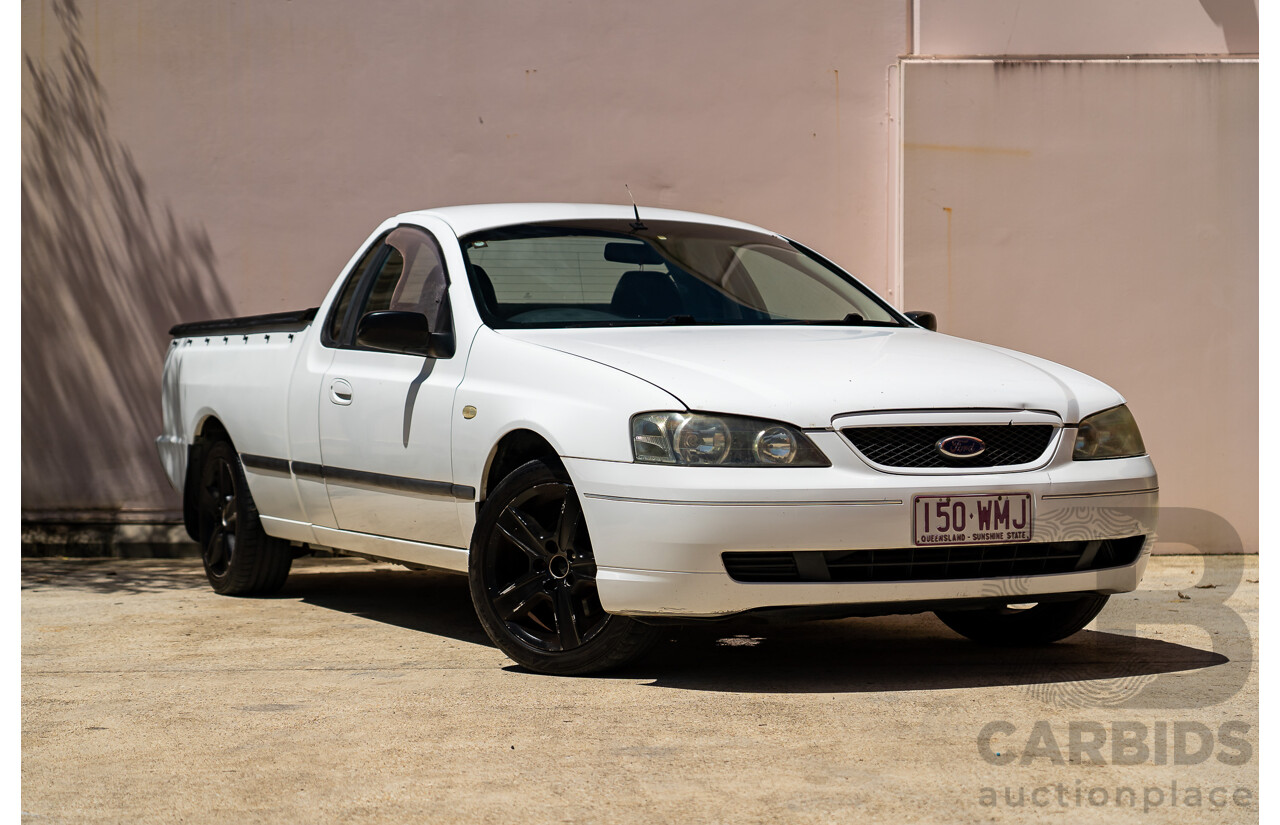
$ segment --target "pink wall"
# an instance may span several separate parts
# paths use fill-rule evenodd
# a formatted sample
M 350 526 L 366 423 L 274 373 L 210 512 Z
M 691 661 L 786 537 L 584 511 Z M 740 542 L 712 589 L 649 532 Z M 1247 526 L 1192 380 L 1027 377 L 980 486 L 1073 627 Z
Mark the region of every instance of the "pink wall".
M 1256 61 L 1074 61 L 1006 63 L 920 60 L 904 66 L 904 277 L 907 303 L 937 310 L 942 331 L 1040 355 L 1102 378 L 1126 396 L 1161 476 L 1161 507 L 1192 510 L 1201 549 L 1258 551 L 1258 66 Z M 1184 544 L 1190 540 L 1170 522 L 1161 537 Z M 1237 545 L 1222 521 L 1240 535 Z
M 799 7 L 771 2 L 519 3 L 488 1 L 445 4 L 401 0 L 244 3 L 140 0 L 114 3 L 79 2 L 79 44 L 101 91 L 81 96 L 104 104 L 103 121 L 82 132 L 49 129 L 52 157 L 24 133 L 24 176 L 33 212 L 52 211 L 51 225 L 82 222 L 107 241 L 60 253 L 80 258 L 55 262 L 60 244 L 24 236 L 24 323 L 34 330 L 24 351 L 24 422 L 23 453 L 23 509 L 175 507 L 178 502 L 161 476 L 150 437 L 159 431 L 158 374 L 168 325 L 212 312 L 257 313 L 315 305 L 359 242 L 386 216 L 409 209 L 457 203 L 538 200 L 626 202 L 625 182 L 641 203 L 711 212 L 766 225 L 802 239 L 881 288 L 887 287 L 888 68 L 908 46 L 908 3 L 812 2 Z M 52 0 L 23 0 L 23 53 L 59 78 L 65 39 Z M 38 170 L 94 143 L 116 147 L 114 171 L 88 152 L 90 168 L 75 170 L 73 195 L 60 199 Z M 103 174 L 131 184 L 126 152 L 153 210 L 122 221 Z M 80 318 L 102 312 L 129 322 L 86 331 Z M 24 114 L 40 116 L 30 73 L 24 72 Z M 161 252 L 155 237 L 168 238 L 166 203 L 183 231 Z M 103 288 L 87 293 L 69 282 L 73 269 Z M 51 338 L 34 328 L 51 321 L 69 334 Z M 199 283 L 208 300 L 192 301 L 184 277 Z M 136 295 L 164 296 L 153 309 L 139 310 Z M 140 261 L 126 250 L 141 246 L 151 252 Z M 100 368 L 115 361 L 133 365 L 123 371 Z
M 1259 50 L 1258 0 L 1019 0 L 914 0 L 914 53 L 942 56 L 1029 56 L 1256 55 Z
M 359 242 L 385 216 L 408 209 L 467 202 L 542 200 L 626 202 L 625 182 L 643 204 L 712 212 L 773 227 L 814 246 L 899 303 L 939 311 L 945 331 L 1024 349 L 1101 376 L 1129 396 L 1160 467 L 1165 505 L 1217 518 L 1256 550 L 1257 63 L 992 63 L 897 62 L 914 47 L 932 54 L 1243 52 L 1258 48 L 1254 0 L 1139 0 L 1135 3 L 896 0 L 889 2 L 509 2 L 427 3 L 411 0 L 214 3 L 191 0 L 23 0 L 23 258 L 23 510 L 30 514 L 98 509 L 150 517 L 177 507 L 150 442 L 159 429 L 159 370 L 170 324 L 207 317 L 314 306 Z M 1230 549 L 1212 536 L 1200 548 Z

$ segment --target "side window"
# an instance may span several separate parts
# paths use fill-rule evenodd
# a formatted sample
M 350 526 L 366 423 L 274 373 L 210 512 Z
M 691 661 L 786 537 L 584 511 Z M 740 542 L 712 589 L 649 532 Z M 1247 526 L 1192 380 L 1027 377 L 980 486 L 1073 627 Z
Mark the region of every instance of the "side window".
M 451 321 L 447 298 L 448 281 L 439 250 L 433 238 L 423 230 L 411 227 L 399 227 L 388 235 L 384 242 L 387 253 L 369 288 L 358 317 L 374 311 L 395 310 L 419 312 L 427 316 L 432 332 L 451 332 Z
M 374 280 L 367 299 L 360 313 L 360 317 L 370 312 L 391 309 L 391 300 L 404 270 L 404 259 L 403 254 L 393 246 L 388 251 L 386 258 Z
M 346 317 L 357 288 L 365 272 L 383 245 L 380 241 L 371 244 L 366 252 L 350 273 L 329 313 L 328 321 L 322 341 L 327 346 L 336 346 L 340 343 Z

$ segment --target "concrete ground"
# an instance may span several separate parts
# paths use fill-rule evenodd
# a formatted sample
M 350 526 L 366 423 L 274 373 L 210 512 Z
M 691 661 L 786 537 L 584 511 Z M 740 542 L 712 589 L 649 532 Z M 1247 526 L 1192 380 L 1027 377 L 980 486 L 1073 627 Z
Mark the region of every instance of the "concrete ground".
M 523 671 L 489 644 L 472 611 L 464 578 L 344 559 L 301 559 L 278 598 L 245 599 L 216 596 L 194 560 L 24 560 L 22 583 L 22 804 L 24 822 L 396 822 L 493 823 L 1012 822 L 1051 816 L 1067 822 L 1140 822 L 1257 822 L 1257 558 L 1153 557 L 1141 591 L 1114 597 L 1095 625 L 1066 642 L 1033 652 L 984 649 L 958 638 L 931 615 L 836 621 L 780 626 L 747 621 L 673 629 L 660 649 L 626 671 L 597 678 L 551 678 Z

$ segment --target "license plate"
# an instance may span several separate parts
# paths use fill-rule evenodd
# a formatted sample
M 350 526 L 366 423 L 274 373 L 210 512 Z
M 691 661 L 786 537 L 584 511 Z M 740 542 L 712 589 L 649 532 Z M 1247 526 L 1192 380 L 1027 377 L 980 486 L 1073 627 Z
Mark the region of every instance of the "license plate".
M 919 495 L 913 497 L 914 542 L 916 546 L 1024 542 L 1032 540 L 1033 496 L 1027 493 L 1003 493 L 999 494 Z

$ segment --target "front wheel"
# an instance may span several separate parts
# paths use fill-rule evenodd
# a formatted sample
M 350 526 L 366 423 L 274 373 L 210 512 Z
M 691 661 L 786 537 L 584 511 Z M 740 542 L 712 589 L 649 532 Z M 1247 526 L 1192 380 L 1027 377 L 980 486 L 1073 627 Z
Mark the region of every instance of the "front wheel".
M 596 585 L 596 566 L 588 531 L 576 493 L 564 469 L 533 460 L 514 471 L 497 486 L 482 507 L 470 550 L 469 568 L 470 590 L 477 614 L 488 635 L 503 652 L 519 664 L 537 672 L 564 675 L 598 672 L 621 665 L 642 655 L 657 640 L 659 631 L 625 617 L 608 614 L 601 605 Z
M 1108 601 L 1108 595 L 1089 594 L 1076 599 L 1038 603 L 1027 607 L 1007 606 L 974 610 L 936 611 L 937 617 L 954 631 L 976 642 L 997 646 L 1031 646 L 1044 645 L 1066 638 L 1081 630 L 1098 615 Z

